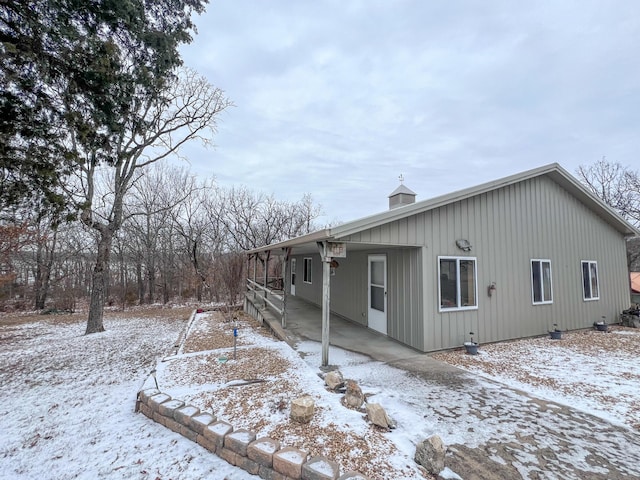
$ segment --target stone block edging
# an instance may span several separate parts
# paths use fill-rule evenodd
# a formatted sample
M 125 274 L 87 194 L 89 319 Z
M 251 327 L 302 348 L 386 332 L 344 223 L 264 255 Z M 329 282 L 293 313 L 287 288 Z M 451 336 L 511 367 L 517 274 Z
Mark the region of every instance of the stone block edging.
M 155 388 L 141 390 L 138 394 L 136 404 L 136 411 L 190 440 L 195 442 L 229 463 L 263 479 L 276 480 L 369 480 L 359 472 L 349 471 L 340 476 L 340 469 L 337 463 L 323 456 L 317 456 L 309 459 L 307 452 L 291 447 L 283 446 L 277 441 L 266 437 L 256 438 L 256 433 L 245 429 L 234 430 L 233 426 L 226 422 L 220 421 L 210 413 L 202 412 L 197 408 L 175 399 Z

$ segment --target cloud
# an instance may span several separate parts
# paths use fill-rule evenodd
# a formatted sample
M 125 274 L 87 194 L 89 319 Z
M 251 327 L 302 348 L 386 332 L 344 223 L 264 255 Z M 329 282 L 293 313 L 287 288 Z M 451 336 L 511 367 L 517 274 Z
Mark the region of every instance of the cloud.
M 638 165 L 640 109 L 640 68 L 636 51 L 640 41 L 640 5 L 633 2 L 538 2 L 527 4 L 507 2 L 406 2 L 348 2 L 220 1 L 212 3 L 198 22 L 199 33 L 193 44 L 183 50 L 185 61 L 226 91 L 237 106 L 226 115 L 216 138 L 217 150 L 204 152 L 195 146 L 188 148 L 192 168 L 215 173 L 220 183 L 239 183 L 291 200 L 310 192 L 323 204 L 328 216 L 348 220 L 386 208 L 386 197 L 397 185 L 397 175 L 404 173 L 407 185 L 424 198 L 557 161 L 570 170 L 604 156 L 627 165 Z

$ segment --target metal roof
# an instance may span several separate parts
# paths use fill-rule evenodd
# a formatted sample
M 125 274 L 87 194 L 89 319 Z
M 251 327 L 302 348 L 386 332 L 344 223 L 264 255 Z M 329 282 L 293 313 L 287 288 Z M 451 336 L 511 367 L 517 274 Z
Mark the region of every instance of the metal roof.
M 401 184 L 388 196 L 389 198 L 395 196 L 399 194 L 404 194 L 416 196 L 417 194 L 403 184 Z
M 639 231 L 620 216 L 599 198 L 590 192 L 577 180 L 557 163 L 547 165 L 465 189 L 393 209 L 359 219 L 282 242 L 250 250 L 248 253 L 254 253 L 281 248 L 298 246 L 319 241 L 338 241 L 342 238 L 375 227 L 420 213 L 434 209 L 540 176 L 545 175 L 557 183 L 579 200 L 605 221 L 619 232 L 626 236 L 640 235 Z

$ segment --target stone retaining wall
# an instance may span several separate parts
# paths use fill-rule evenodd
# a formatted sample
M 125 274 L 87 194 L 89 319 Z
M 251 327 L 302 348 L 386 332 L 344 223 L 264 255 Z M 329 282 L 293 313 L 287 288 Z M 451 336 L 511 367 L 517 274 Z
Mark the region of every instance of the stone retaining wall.
M 354 471 L 341 474 L 337 463 L 323 456 L 309 457 L 306 452 L 292 447 L 281 447 L 278 441 L 267 437 L 257 438 L 255 433 L 245 429 L 234 430 L 233 426 L 226 422 L 220 421 L 212 414 L 200 411 L 197 407 L 187 405 L 182 401 L 175 399 L 157 389 L 148 389 L 139 391 L 135 409 L 149 418 L 196 443 L 230 463 L 266 480 L 368 480 L 366 476 Z

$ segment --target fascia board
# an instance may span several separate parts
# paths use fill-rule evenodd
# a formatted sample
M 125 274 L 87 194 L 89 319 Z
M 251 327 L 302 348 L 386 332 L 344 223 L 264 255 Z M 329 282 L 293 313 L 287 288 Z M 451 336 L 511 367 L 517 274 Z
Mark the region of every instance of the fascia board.
M 247 254 L 259 253 L 269 251 L 298 246 L 309 243 L 314 243 L 314 242 L 330 240 L 332 237 L 328 229 L 323 229 L 301 236 L 284 241 L 256 248 L 246 251 Z

